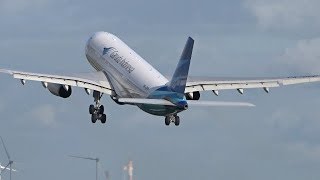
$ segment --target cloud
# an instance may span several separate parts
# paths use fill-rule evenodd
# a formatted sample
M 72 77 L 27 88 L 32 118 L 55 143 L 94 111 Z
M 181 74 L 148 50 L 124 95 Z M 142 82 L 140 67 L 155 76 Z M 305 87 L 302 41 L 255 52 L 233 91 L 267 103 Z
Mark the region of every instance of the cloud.
M 27 114 L 28 116 L 38 122 L 42 123 L 43 125 L 52 127 L 56 125 L 56 110 L 52 105 L 46 104 L 34 108 L 29 112 Z
M 29 1 L 21 0 L 1 0 L 0 3 L 0 11 L 1 13 L 14 14 L 12 13 L 16 14 L 18 13 L 25 12 L 31 9 L 42 8 L 48 5 L 50 1 L 48 0 L 27 0 Z
M 272 123 L 274 127 L 279 129 L 282 131 L 288 131 L 294 129 L 295 129 L 301 126 L 301 123 L 302 119 L 300 114 L 292 112 L 292 109 L 288 108 L 279 108 L 275 110 L 271 115 L 270 123 Z
M 258 25 L 264 28 L 289 28 L 298 27 L 304 25 L 313 25 L 320 26 L 320 13 L 318 9 L 320 5 L 320 1 L 314 0 L 308 0 L 304 1 L 296 0 L 246 0 L 245 5 L 254 15 L 258 21 Z
M 286 45 L 283 47 L 283 53 L 275 56 L 275 58 L 280 65 L 276 67 L 273 65 L 269 66 L 276 72 L 283 71 L 283 67 L 290 72 L 305 74 L 320 74 L 320 37 L 318 31 L 320 27 L 320 13 L 318 9 L 320 5 L 320 1 L 314 0 L 298 1 L 300 0 L 245 0 L 244 5 L 253 15 L 256 18 L 258 27 L 260 27 L 265 30 L 276 30 L 271 32 L 272 37 L 282 35 L 279 39 L 279 44 L 289 42 L 293 45 Z M 296 42 L 295 44 L 291 42 Z
M 283 148 L 288 152 L 292 154 L 293 157 L 300 157 L 295 159 L 297 159 L 301 161 L 308 162 L 319 162 L 320 160 L 320 147 L 318 144 L 314 145 L 311 145 L 304 142 L 295 142 L 297 143 L 293 143 L 283 144 Z
M 290 48 L 287 48 L 284 52 L 279 58 L 279 61 L 295 71 L 300 72 L 311 74 L 319 74 L 320 72 L 320 38 L 313 38 L 315 39 L 306 40 L 302 40 L 298 41 L 296 45 Z
M 0 98 L 0 112 L 4 112 L 5 108 L 5 106 L 6 102 L 5 102 L 4 98 Z

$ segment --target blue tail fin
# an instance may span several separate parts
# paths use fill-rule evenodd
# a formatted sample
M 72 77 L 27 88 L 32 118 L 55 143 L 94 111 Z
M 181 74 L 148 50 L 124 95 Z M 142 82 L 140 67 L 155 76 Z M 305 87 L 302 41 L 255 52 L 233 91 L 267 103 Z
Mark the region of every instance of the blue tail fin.
M 190 36 L 187 41 L 183 51 L 181 55 L 180 59 L 175 71 L 169 84 L 169 87 L 174 91 L 178 93 L 184 94 L 186 84 L 188 75 L 189 69 L 192 53 L 194 42 L 194 41 Z

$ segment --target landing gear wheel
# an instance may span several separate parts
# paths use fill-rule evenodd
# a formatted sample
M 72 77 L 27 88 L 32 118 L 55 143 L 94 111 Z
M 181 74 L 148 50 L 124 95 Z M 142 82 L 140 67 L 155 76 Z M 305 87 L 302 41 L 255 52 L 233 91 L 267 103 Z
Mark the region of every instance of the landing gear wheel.
M 104 112 L 104 106 L 102 104 L 99 108 L 99 114 L 103 114 Z
M 92 114 L 91 119 L 92 123 L 96 123 L 97 119 L 98 119 L 98 115 L 96 114 Z
M 179 126 L 180 122 L 180 117 L 179 116 L 175 116 L 175 121 L 174 122 L 176 126 Z
M 101 100 L 103 94 L 101 92 L 97 91 L 93 91 L 93 96 L 95 104 L 93 106 L 92 103 L 89 107 L 89 112 L 91 115 L 91 119 L 92 123 L 96 123 L 97 120 L 100 120 L 102 124 L 106 123 L 106 115 L 104 113 L 104 106 L 100 104 L 100 100 Z
M 106 114 L 102 114 L 100 119 L 102 124 L 104 124 L 106 121 Z
M 90 114 L 94 114 L 95 109 L 94 105 L 91 104 L 89 107 L 89 112 Z
M 165 119 L 165 125 L 168 126 L 170 125 L 171 121 L 170 116 L 166 116 Z

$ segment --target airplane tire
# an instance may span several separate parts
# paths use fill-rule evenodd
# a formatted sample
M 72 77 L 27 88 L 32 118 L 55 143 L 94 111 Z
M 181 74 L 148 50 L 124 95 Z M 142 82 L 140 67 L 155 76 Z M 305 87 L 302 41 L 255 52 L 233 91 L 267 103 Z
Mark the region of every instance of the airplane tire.
M 101 119 L 100 119 L 102 124 L 106 123 L 106 114 L 102 114 Z
M 180 122 L 180 117 L 178 116 L 175 117 L 175 122 L 174 122 L 176 126 L 179 126 Z
M 96 114 L 92 114 L 91 119 L 92 123 L 96 123 L 97 119 L 98 119 L 98 115 Z
M 171 121 L 169 116 L 166 116 L 165 119 L 165 125 L 168 126 L 169 126 Z
M 89 112 L 90 114 L 94 114 L 95 108 L 93 107 L 95 106 L 91 104 L 89 107 Z
M 99 108 L 99 114 L 103 114 L 104 112 L 104 106 L 102 104 Z

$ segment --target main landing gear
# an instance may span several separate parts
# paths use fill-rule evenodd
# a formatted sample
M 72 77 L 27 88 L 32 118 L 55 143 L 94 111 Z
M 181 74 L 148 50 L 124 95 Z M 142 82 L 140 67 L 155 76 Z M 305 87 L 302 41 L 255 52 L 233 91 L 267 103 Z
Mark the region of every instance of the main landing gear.
M 168 127 L 172 121 L 176 126 L 179 126 L 180 122 L 180 117 L 176 114 L 172 115 L 170 115 L 165 117 L 165 123 Z
M 92 123 L 96 123 L 97 120 L 100 120 L 103 125 L 106 121 L 106 114 L 104 114 L 104 106 L 102 105 L 100 105 L 100 100 L 103 94 L 97 91 L 93 91 L 93 94 L 95 105 L 91 104 L 89 107 L 89 112 L 91 115 L 91 119 Z

